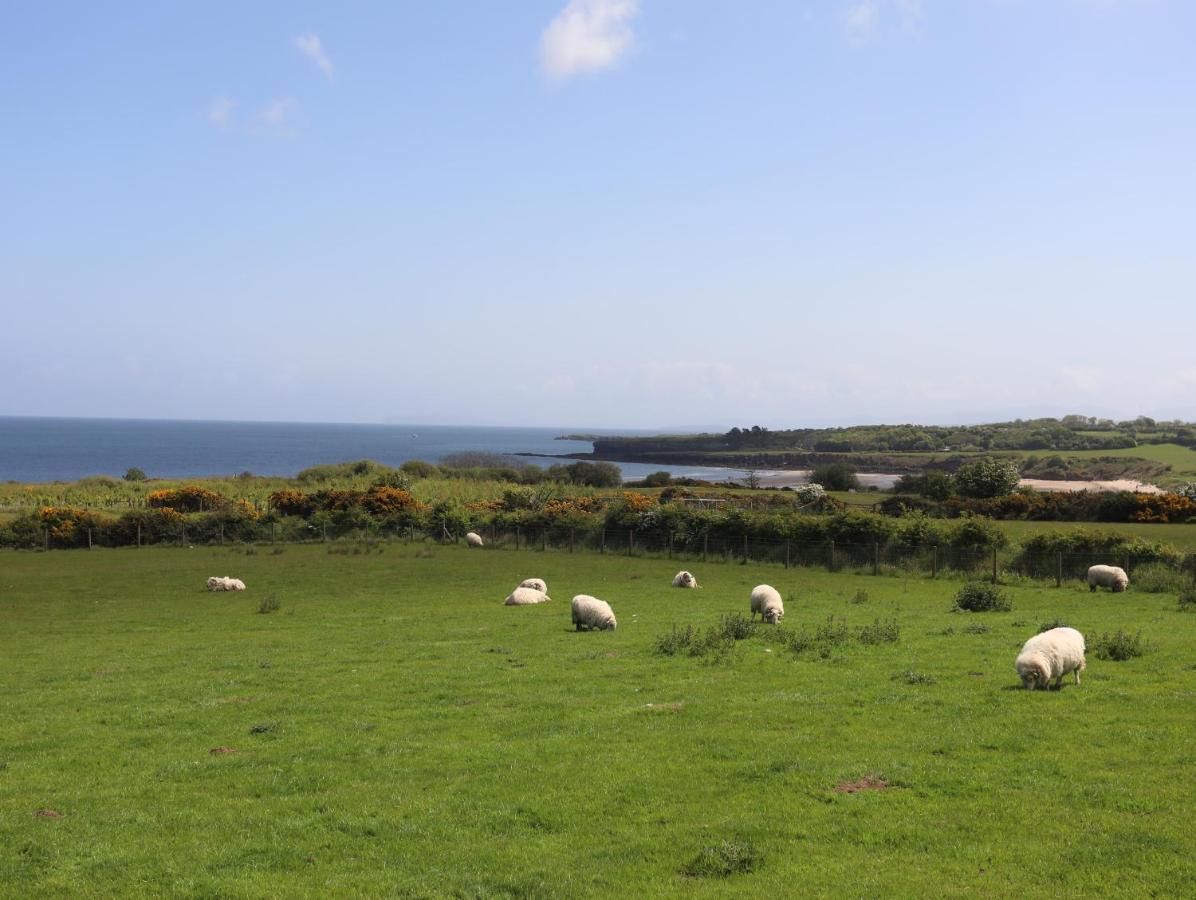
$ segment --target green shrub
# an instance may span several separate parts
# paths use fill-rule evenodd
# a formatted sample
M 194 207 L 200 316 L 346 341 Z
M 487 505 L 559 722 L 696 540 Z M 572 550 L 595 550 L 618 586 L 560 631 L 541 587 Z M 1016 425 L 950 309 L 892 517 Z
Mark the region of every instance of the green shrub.
M 257 611 L 260 614 L 267 614 L 278 610 L 281 605 L 279 600 L 272 595 L 261 597 Z
M 1188 580 L 1180 571 L 1164 563 L 1152 563 L 1139 566 L 1133 570 L 1132 588 L 1136 591 L 1151 593 L 1176 593 L 1182 589 Z
M 146 481 L 148 478 L 147 474 L 141 469 L 137 467 L 130 467 L 123 476 L 123 480 L 127 482 L 139 482 Z
M 837 462 L 815 467 L 809 478 L 810 482 L 819 484 L 829 491 L 845 491 L 858 488 L 859 484 L 855 468 L 850 464 L 843 462 Z
M 900 635 L 900 629 L 896 618 L 885 621 L 877 619 L 870 625 L 861 626 L 857 629 L 856 638 L 861 645 L 874 645 L 886 643 L 898 643 Z
M 1182 611 L 1196 610 L 1196 586 L 1189 586 L 1181 590 L 1178 597 L 1179 609 Z
M 936 679 L 929 675 L 911 670 L 907 670 L 897 675 L 893 676 L 894 680 L 903 680 L 907 683 L 913 685 L 931 685 L 936 683 Z
M 1053 629 L 1061 627 L 1069 627 L 1067 622 L 1057 618 L 1049 622 L 1040 623 L 1037 633 L 1040 634 Z
M 750 843 L 738 840 L 724 841 L 718 844 L 704 849 L 700 852 L 681 869 L 681 874 L 693 878 L 725 877 L 751 872 L 758 868 L 763 862 L 763 854 Z
M 956 609 L 974 612 L 997 611 L 1010 611 L 1013 607 L 1011 599 L 1002 591 L 994 585 L 978 581 L 973 581 L 964 585 L 956 595 L 955 604 Z
M 1149 650 L 1149 646 L 1143 640 L 1140 631 L 1133 635 L 1119 628 L 1115 634 L 1102 633 L 1093 637 L 1088 638 L 1088 650 L 1099 659 L 1113 661 L 1123 661 L 1144 655 Z
M 867 591 L 861 588 L 855 592 L 850 601 L 852 604 L 860 604 L 867 603 L 870 599 Z

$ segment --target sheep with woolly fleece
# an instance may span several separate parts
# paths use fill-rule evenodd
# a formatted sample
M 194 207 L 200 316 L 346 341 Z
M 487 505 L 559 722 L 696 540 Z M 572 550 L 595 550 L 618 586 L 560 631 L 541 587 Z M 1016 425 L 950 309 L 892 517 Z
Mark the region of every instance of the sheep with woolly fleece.
M 1125 571 L 1119 567 L 1104 565 L 1094 565 L 1087 570 L 1087 581 L 1091 592 L 1095 592 L 1098 587 L 1108 587 L 1113 592 L 1124 592 L 1128 586 L 1129 580 Z
M 484 546 L 484 542 L 481 536 L 472 531 L 465 534 L 465 542 L 470 547 L 480 547 Z
M 766 584 L 756 586 L 751 593 L 750 600 L 751 617 L 754 621 L 756 613 L 760 613 L 763 621 L 772 624 L 778 624 L 784 615 L 784 608 L 781 596 L 776 589 Z
M 245 585 L 243 581 L 226 576 L 220 577 L 216 575 L 207 579 L 206 586 L 209 591 L 245 591 Z
M 693 574 L 687 571 L 682 570 L 676 574 L 672 582 L 672 587 L 685 588 L 699 588 L 697 580 Z
M 1065 674 L 1074 673 L 1076 686 L 1080 684 L 1080 672 L 1086 668 L 1084 636 L 1078 631 L 1068 627 L 1058 627 L 1036 635 L 1027 641 L 1016 659 L 1015 666 L 1024 686 L 1032 691 L 1040 685 L 1047 690 L 1052 677 L 1059 686 Z
M 518 587 L 523 588 L 530 588 L 546 594 L 547 590 L 546 582 L 542 579 L 538 578 L 529 578 L 523 580 Z
M 517 588 L 508 596 L 504 602 L 505 605 L 513 606 L 532 605 L 550 601 L 551 599 L 545 592 L 531 588 L 522 586 Z
M 589 630 L 614 630 L 617 626 L 617 622 L 611 606 L 606 602 L 589 595 L 578 595 L 572 598 L 571 609 L 571 617 L 576 630 L 581 631 L 583 627 Z

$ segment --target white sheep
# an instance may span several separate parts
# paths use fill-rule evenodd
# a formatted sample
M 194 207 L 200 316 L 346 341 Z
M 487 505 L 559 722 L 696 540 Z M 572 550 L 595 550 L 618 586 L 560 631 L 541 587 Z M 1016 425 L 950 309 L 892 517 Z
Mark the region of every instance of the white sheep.
M 1087 582 L 1092 592 L 1096 591 L 1098 586 L 1110 588 L 1112 592 L 1124 592 L 1128 586 L 1129 580 L 1125 571 L 1119 567 L 1103 565 L 1094 565 L 1087 570 Z
M 589 595 L 578 595 L 572 598 L 571 609 L 572 622 L 578 632 L 584 627 L 588 630 L 614 630 L 617 626 L 617 622 L 611 606 L 606 602 Z
M 696 578 L 690 572 L 682 570 L 675 575 L 672 581 L 672 586 L 680 588 L 698 588 L 699 586 Z
M 245 591 L 245 585 L 243 581 L 225 576 L 222 577 L 214 576 L 207 579 L 206 586 L 209 591 Z
M 481 536 L 472 531 L 465 534 L 465 542 L 470 547 L 480 547 L 484 546 L 484 542 Z
M 753 588 L 750 599 L 750 607 L 753 621 L 756 613 L 760 613 L 763 621 L 772 624 L 778 624 L 784 615 L 784 608 L 781 596 L 778 591 L 769 585 L 763 584 Z
M 522 581 L 518 587 L 523 588 L 530 588 L 546 594 L 547 592 L 547 586 L 545 580 L 538 578 L 529 578 Z
M 1058 687 L 1063 676 L 1074 671 L 1075 684 L 1080 685 L 1080 672 L 1086 668 L 1084 636 L 1078 631 L 1068 627 L 1058 627 L 1036 635 L 1026 642 L 1016 660 L 1016 669 L 1025 687 L 1032 690 L 1040 685 L 1045 689 L 1049 688 L 1049 681 L 1054 678 Z
M 503 604 L 512 606 L 533 605 L 550 601 L 551 599 L 545 592 L 531 588 L 521 586 L 513 591 L 505 600 Z

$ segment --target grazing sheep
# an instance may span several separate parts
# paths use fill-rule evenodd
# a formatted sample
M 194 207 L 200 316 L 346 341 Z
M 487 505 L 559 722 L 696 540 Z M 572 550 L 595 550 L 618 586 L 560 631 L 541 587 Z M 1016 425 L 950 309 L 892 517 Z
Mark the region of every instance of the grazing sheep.
M 245 585 L 243 581 L 226 576 L 222 577 L 214 576 L 207 579 L 206 586 L 209 591 L 245 591 Z
M 551 599 L 545 592 L 531 588 L 521 586 L 513 591 L 505 600 L 503 604 L 512 606 L 533 605 L 550 601 Z
M 696 578 L 689 572 L 684 570 L 677 573 L 672 581 L 672 586 L 680 588 L 698 588 L 699 586 Z
M 1016 659 L 1016 668 L 1025 688 L 1033 690 L 1040 685 L 1045 689 L 1049 688 L 1049 681 L 1054 678 L 1058 687 L 1063 676 L 1074 671 L 1075 684 L 1080 685 L 1080 672 L 1086 667 L 1084 636 L 1078 631 L 1068 627 L 1059 627 L 1041 633 L 1029 639 Z
M 484 542 L 480 535 L 474 532 L 469 532 L 464 535 L 466 543 L 469 547 L 480 547 L 484 546 Z
M 542 579 L 538 578 L 529 578 L 522 581 L 518 587 L 523 588 L 530 588 L 546 594 L 547 590 L 546 582 Z
M 750 600 L 750 607 L 753 621 L 756 613 L 760 613 L 764 622 L 771 624 L 778 624 L 784 615 L 784 608 L 781 596 L 773 587 L 763 584 L 753 589 Z
M 616 618 L 609 604 L 592 596 L 586 595 L 577 595 L 572 599 L 571 608 L 572 622 L 578 632 L 583 629 L 592 630 L 596 628 L 600 630 L 614 630 L 617 626 Z
M 1091 592 L 1095 592 L 1098 587 L 1108 587 L 1113 592 L 1122 592 L 1126 590 L 1129 580 L 1125 571 L 1119 567 L 1103 565 L 1094 565 L 1087 570 L 1087 581 Z

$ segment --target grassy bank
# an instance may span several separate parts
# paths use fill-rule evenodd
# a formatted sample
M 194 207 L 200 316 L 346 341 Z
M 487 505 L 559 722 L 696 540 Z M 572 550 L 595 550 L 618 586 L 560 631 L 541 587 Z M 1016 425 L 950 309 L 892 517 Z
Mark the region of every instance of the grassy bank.
M 322 896 L 357 893 L 427 896 L 849 895 L 1183 895 L 1196 873 L 1186 837 L 1194 803 L 1189 698 L 1196 689 L 1196 636 L 1172 596 L 1090 594 L 1080 585 L 1010 587 L 1014 611 L 973 616 L 948 612 L 959 582 L 853 576 L 770 567 L 708 566 L 699 592 L 671 590 L 668 560 L 393 545 L 355 556 L 305 546 L 252 555 L 215 548 L 0 554 L 0 677 L 6 724 L 0 738 L 0 883 L 13 895 L 142 893 L 250 896 Z M 815 627 L 836 614 L 853 626 L 895 618 L 900 642 L 870 646 L 849 642 L 799 654 L 757 635 L 719 656 L 660 656 L 652 646 L 674 626 L 713 626 L 726 612 L 746 611 L 748 591 L 759 581 L 771 581 L 787 598 L 786 630 Z M 1129 662 L 1090 661 L 1082 687 L 1032 694 L 1018 689 L 1012 658 L 1039 624 L 1059 618 L 1087 632 L 1140 629 L 1153 651 Z M 568 627 L 568 597 L 582 591 L 611 599 L 621 623 L 614 633 L 577 634 Z M 510 587 L 531 574 L 546 578 L 555 602 L 525 609 L 500 606 Z M 201 585 L 210 574 L 231 574 L 249 583 L 246 594 L 207 595 Z M 277 598 L 277 612 L 257 613 L 264 596 Z

